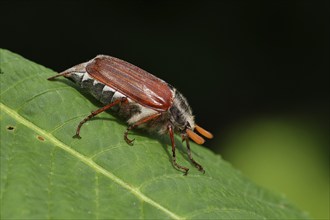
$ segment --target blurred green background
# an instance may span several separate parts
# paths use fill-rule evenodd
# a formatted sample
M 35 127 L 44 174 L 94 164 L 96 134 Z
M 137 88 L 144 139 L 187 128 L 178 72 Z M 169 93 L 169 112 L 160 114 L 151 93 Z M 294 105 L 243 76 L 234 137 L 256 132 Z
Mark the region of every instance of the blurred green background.
M 1 1 L 1 35 L 0 46 L 22 55 L 29 59 L 55 70 L 60 71 L 91 58 L 98 54 L 106 54 L 121 58 L 139 66 L 165 80 L 179 89 L 188 99 L 194 111 L 198 123 L 215 134 L 215 138 L 204 145 L 220 154 L 246 175 L 262 186 L 284 194 L 314 218 L 329 219 L 329 104 L 329 1 L 240 1 L 236 0 L 218 1 L 22 1 Z
M 296 204 L 303 209 L 310 212 L 311 216 L 315 218 L 329 219 L 329 152 L 323 148 L 329 144 L 328 134 L 324 133 L 315 121 L 309 120 L 294 116 L 273 116 L 275 115 L 253 118 L 240 122 L 232 127 L 225 135 L 224 139 L 221 144 L 224 148 L 223 156 L 244 173 L 256 182 L 265 187 L 278 192 L 282 192 Z

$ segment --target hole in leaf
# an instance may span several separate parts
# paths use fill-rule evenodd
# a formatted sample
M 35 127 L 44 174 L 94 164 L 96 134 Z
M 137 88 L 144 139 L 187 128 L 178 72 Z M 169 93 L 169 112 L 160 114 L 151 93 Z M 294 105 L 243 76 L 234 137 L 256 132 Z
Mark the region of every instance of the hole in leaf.
M 37 137 L 40 141 L 44 141 L 45 139 L 41 136 L 37 136 Z
M 9 125 L 8 127 L 7 125 L 7 130 L 11 130 L 9 131 L 16 129 L 14 127 Z

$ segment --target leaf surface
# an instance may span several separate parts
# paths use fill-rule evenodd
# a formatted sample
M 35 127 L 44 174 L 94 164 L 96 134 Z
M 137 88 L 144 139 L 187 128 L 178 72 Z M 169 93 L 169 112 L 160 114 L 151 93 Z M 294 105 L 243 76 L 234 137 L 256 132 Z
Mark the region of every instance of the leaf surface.
M 224 219 L 307 219 L 306 214 L 296 208 L 283 196 L 277 195 L 259 187 L 247 179 L 219 156 L 201 146 L 191 144 L 194 158 L 203 165 L 206 171 L 204 175 L 194 168 L 187 158 L 184 147 L 180 143 L 178 137 L 178 163 L 190 168 L 189 176 L 184 176 L 171 165 L 171 152 L 168 137 L 161 138 L 138 131 L 130 133 L 136 140 L 134 146 L 127 145 L 122 136 L 126 128 L 124 121 L 108 112 L 101 114 L 84 125 L 81 132 L 82 139 L 73 139 L 72 137 L 79 122 L 92 111 L 101 106 L 71 82 L 65 79 L 47 82 L 47 78 L 57 73 L 9 51 L 1 49 L 0 53 L 1 59 L 0 73 L 1 81 L 1 195 L 1 218 L 6 219 L 30 218 L 37 219 L 103 219 L 140 218 L 205 219 L 209 218 Z

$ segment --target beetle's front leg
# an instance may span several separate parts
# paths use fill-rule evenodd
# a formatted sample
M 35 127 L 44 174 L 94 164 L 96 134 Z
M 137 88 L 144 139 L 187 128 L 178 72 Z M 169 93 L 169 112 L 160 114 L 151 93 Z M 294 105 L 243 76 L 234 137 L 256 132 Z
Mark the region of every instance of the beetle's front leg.
M 175 151 L 176 149 L 174 137 L 174 133 L 172 125 L 168 125 L 168 129 L 171 141 L 172 147 L 172 162 L 175 167 L 180 170 L 184 171 L 184 175 L 187 175 L 189 170 L 189 168 L 182 166 L 178 164 L 177 165 L 176 158 L 176 153 Z
M 196 168 L 204 174 L 205 172 L 205 171 L 202 166 L 193 159 L 191 152 L 189 141 L 189 137 L 185 134 L 182 135 L 182 140 L 185 141 L 186 141 L 187 151 L 190 161 L 194 164 Z

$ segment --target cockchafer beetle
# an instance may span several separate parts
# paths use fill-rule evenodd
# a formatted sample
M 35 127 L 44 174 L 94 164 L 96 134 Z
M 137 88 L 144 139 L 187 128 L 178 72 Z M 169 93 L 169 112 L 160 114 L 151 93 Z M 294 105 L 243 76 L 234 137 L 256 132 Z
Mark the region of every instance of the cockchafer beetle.
M 190 107 L 185 97 L 179 91 L 169 84 L 144 70 L 132 64 L 117 58 L 105 55 L 99 55 L 87 62 L 79 64 L 47 79 L 52 80 L 60 76 L 67 77 L 86 89 L 105 106 L 93 112 L 80 122 L 76 130 L 76 136 L 80 137 L 79 133 L 81 128 L 84 123 L 93 117 L 113 107 L 115 108 L 119 115 L 126 119 L 129 125 L 124 135 L 125 141 L 132 146 L 134 139 L 128 139 L 128 132 L 134 128 L 139 126 L 151 131 L 155 131 L 161 134 L 169 133 L 172 147 L 172 162 L 175 167 L 187 174 L 189 170 L 187 167 L 179 165 L 176 161 L 174 133 L 180 133 L 182 140 L 186 142 L 188 155 L 191 161 L 201 172 L 205 172 L 202 166 L 192 158 L 189 142 L 189 137 L 198 144 L 204 144 L 204 139 L 193 131 L 195 130 L 207 138 L 213 138 L 212 134 L 196 124 Z

